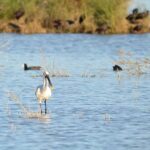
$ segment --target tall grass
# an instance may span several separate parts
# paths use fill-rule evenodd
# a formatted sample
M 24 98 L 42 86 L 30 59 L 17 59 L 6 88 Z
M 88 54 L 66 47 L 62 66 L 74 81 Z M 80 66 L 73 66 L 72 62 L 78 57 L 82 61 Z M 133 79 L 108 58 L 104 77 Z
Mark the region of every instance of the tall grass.
M 18 9 L 20 8 L 20 3 L 19 5 L 18 0 L 11 0 L 13 1 L 9 0 L 0 0 L 0 19 L 12 19 L 13 17 L 14 12 Z
M 127 13 L 128 3 L 129 5 L 129 0 L 98 0 L 93 0 L 91 1 L 89 0 L 89 3 L 88 3 L 92 9 L 92 15 L 94 16 L 94 20 L 96 24 L 98 26 L 104 23 L 108 24 L 111 28 L 111 30 L 112 32 L 117 31 L 119 27 L 122 28 L 121 26 L 117 26 L 122 22 L 125 22 L 125 17 Z
M 25 13 L 24 19 L 33 20 L 31 21 L 36 20 L 39 24 L 43 22 L 44 18 L 45 19 L 52 21 L 58 19 L 65 20 L 70 19 L 76 22 L 75 23 L 74 25 L 71 29 L 72 32 L 77 32 L 79 31 L 74 28 L 82 28 L 83 32 L 89 30 L 93 31 L 102 24 L 105 23 L 110 26 L 112 32 L 119 30 L 121 30 L 116 27 L 119 23 L 121 26 L 119 28 L 123 27 L 121 22 L 125 23 L 125 18 L 128 6 L 128 4 L 130 0 L 0 0 L 0 18 L 3 19 L 12 19 L 14 18 L 14 14 L 17 10 L 22 9 L 26 12 Z M 78 24 L 78 20 L 81 15 L 85 15 L 86 19 L 85 19 L 83 24 L 82 25 Z M 62 30 L 66 30 L 63 27 Z

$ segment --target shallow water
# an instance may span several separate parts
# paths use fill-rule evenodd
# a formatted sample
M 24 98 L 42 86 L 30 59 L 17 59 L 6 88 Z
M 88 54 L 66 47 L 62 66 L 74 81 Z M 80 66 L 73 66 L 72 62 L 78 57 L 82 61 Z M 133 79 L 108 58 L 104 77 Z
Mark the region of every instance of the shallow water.
M 120 59 L 127 59 L 135 62 L 146 58 L 150 58 L 150 34 L 136 35 L 111 35 L 107 36 L 76 34 L 42 34 L 28 35 L 6 34 L 0 34 L 0 81 L 1 85 L 0 94 L 1 99 L 0 108 L 0 149 L 37 150 L 37 149 L 44 150 L 48 149 L 63 150 L 69 149 L 96 150 L 100 149 L 111 150 L 124 150 L 128 149 L 145 150 L 149 150 L 150 134 L 149 135 L 150 123 L 150 96 L 149 92 L 150 86 L 150 67 L 142 68 L 143 74 L 130 74 L 127 70 L 130 65 L 121 65 L 125 68 L 123 72 L 115 73 L 111 70 L 114 63 Z M 47 102 L 49 114 L 42 119 L 37 117 L 25 117 L 22 106 L 29 109 L 29 112 L 38 113 L 38 104 L 35 95 L 36 86 L 42 83 L 42 77 L 35 77 L 43 74 L 39 71 L 29 71 L 25 72 L 21 66 L 24 62 L 30 65 L 40 65 L 47 68 L 51 71 L 56 70 L 64 70 L 68 72 L 69 77 L 55 77 L 51 78 L 54 88 L 51 100 Z M 117 52 L 122 49 L 126 53 L 131 53 L 131 56 L 120 56 Z M 18 97 L 18 101 L 13 99 L 10 95 L 11 92 Z

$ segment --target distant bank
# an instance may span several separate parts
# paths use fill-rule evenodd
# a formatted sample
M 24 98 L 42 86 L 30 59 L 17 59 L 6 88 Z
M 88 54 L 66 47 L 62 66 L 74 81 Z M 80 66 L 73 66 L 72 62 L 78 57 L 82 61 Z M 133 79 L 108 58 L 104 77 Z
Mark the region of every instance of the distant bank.
M 42 0 L 44 1 L 34 0 L 29 1 L 27 0 L 1 0 L 0 9 L 0 32 L 4 32 L 25 33 L 29 34 L 36 33 L 87 33 L 91 34 L 95 33 L 100 34 L 108 34 L 131 33 L 145 33 L 150 32 L 150 18 L 149 11 L 146 10 L 141 12 L 138 8 L 133 9 L 132 14 L 127 14 L 127 11 L 130 4 L 130 0 L 86 0 Z

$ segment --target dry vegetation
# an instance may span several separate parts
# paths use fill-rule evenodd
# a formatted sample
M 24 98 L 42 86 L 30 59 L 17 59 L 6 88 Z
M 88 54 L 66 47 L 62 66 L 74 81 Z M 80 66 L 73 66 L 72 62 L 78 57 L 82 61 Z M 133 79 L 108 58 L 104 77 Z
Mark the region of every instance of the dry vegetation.
M 128 31 L 128 23 L 126 19 L 125 19 L 127 14 L 127 10 L 130 0 L 91 0 L 42 0 L 44 1 L 38 0 L 30 0 L 32 1 L 26 0 L 0 0 L 0 23 L 1 21 L 0 30 L 3 31 L 10 32 L 33 33 L 42 33 L 53 32 L 58 33 L 62 32 L 81 33 L 123 33 Z M 9 25 L 10 22 L 14 24 Z
M 121 74 L 132 76 L 140 76 L 144 74 L 149 74 L 150 72 L 150 59 L 147 57 L 136 58 L 133 52 L 124 50 L 118 50 L 117 52 L 118 60 L 113 62 L 113 65 L 109 67 L 111 67 L 116 64 L 121 65 L 123 69 L 123 73 Z M 45 54 L 44 50 L 42 50 L 40 51 L 41 59 L 41 66 L 42 66 L 44 70 L 48 70 L 50 74 L 50 77 L 56 77 L 60 78 L 65 77 L 70 77 L 74 76 L 66 69 L 63 69 L 58 62 L 57 64 L 56 61 L 53 59 L 47 58 L 47 56 Z M 110 71 L 113 71 L 108 68 L 103 69 L 101 68 L 98 69 L 94 71 L 91 71 L 92 68 L 86 68 L 86 70 L 84 70 L 78 75 L 77 76 L 84 78 L 100 78 L 107 77 L 110 75 Z M 34 78 L 41 77 L 42 77 L 42 73 L 41 75 L 36 74 L 30 76 Z M 117 75 L 119 79 L 120 77 L 120 73 L 118 71 Z
M 70 74 L 68 70 L 67 72 L 67 70 L 60 67 L 60 64 L 57 65 L 55 60 L 51 58 L 49 58 L 45 55 L 45 51 L 42 49 L 41 48 L 40 53 L 41 65 L 44 70 L 48 70 L 50 74 L 50 77 L 70 77 Z M 36 75 L 32 76 L 35 77 L 39 77 Z
M 133 53 L 125 51 L 126 50 L 119 50 L 118 53 L 118 57 L 119 57 L 118 61 L 114 62 L 116 64 L 122 65 L 124 69 L 124 71 L 125 71 L 129 74 L 127 75 L 134 76 L 138 76 L 138 77 L 144 74 L 149 74 L 150 72 L 150 59 L 145 57 L 140 59 L 139 58 L 135 58 Z
M 8 96 L 10 101 L 11 101 L 17 106 L 19 113 L 19 117 L 27 118 L 32 119 L 46 120 L 49 119 L 49 116 L 42 114 L 39 112 L 34 112 L 32 111 L 22 103 L 20 98 L 19 98 L 15 92 L 8 92 L 7 95 Z M 8 105 L 7 107 L 7 111 L 8 110 L 10 116 L 11 111 Z

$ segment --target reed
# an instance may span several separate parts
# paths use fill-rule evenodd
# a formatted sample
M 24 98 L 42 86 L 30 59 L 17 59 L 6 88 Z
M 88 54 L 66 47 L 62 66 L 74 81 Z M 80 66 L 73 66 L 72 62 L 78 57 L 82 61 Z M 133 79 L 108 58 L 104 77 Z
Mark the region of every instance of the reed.
M 115 64 L 117 64 L 122 65 L 124 69 L 123 70 L 130 76 L 136 76 L 138 77 L 145 74 L 150 74 L 150 69 L 149 71 L 150 65 L 150 59 L 146 57 L 142 57 L 140 60 L 139 58 L 137 59 L 134 55 L 134 54 L 129 51 L 121 50 L 120 49 L 117 53 L 119 58 L 118 61 L 115 62 Z
M 16 93 L 11 91 L 12 92 L 7 92 L 7 95 L 12 102 L 18 106 L 18 109 L 20 113 L 19 112 L 19 117 L 27 118 L 32 119 L 38 119 L 44 121 L 48 121 L 49 117 L 49 116 L 41 114 L 40 112 L 35 112 L 31 111 L 28 107 L 24 105 L 19 97 Z M 7 109 L 10 111 L 9 106 Z
M 96 78 L 97 77 L 96 74 L 91 73 L 91 72 L 86 70 L 86 72 L 85 70 L 82 74 L 81 72 L 81 77 L 84 78 Z
M 67 70 L 60 67 L 60 64 L 57 64 L 55 60 L 51 58 L 48 58 L 45 51 L 42 49 L 40 49 L 40 57 L 41 65 L 44 70 L 48 70 L 50 74 L 50 77 L 69 77 L 71 76 L 69 72 L 68 70 L 67 72 Z M 35 76 L 31 76 L 34 77 L 40 77 L 36 75 L 33 75 Z
M 94 15 L 94 20 L 98 26 L 104 23 L 109 24 L 107 25 L 111 28 L 111 32 L 119 31 L 118 30 L 118 28 L 123 28 L 123 26 L 117 26 L 119 25 L 126 22 L 125 19 L 129 2 L 129 0 L 126 1 L 122 0 L 95 0 L 91 1 L 89 0 L 89 4 L 91 7 L 89 8 L 93 8 L 91 10 L 93 17 Z

